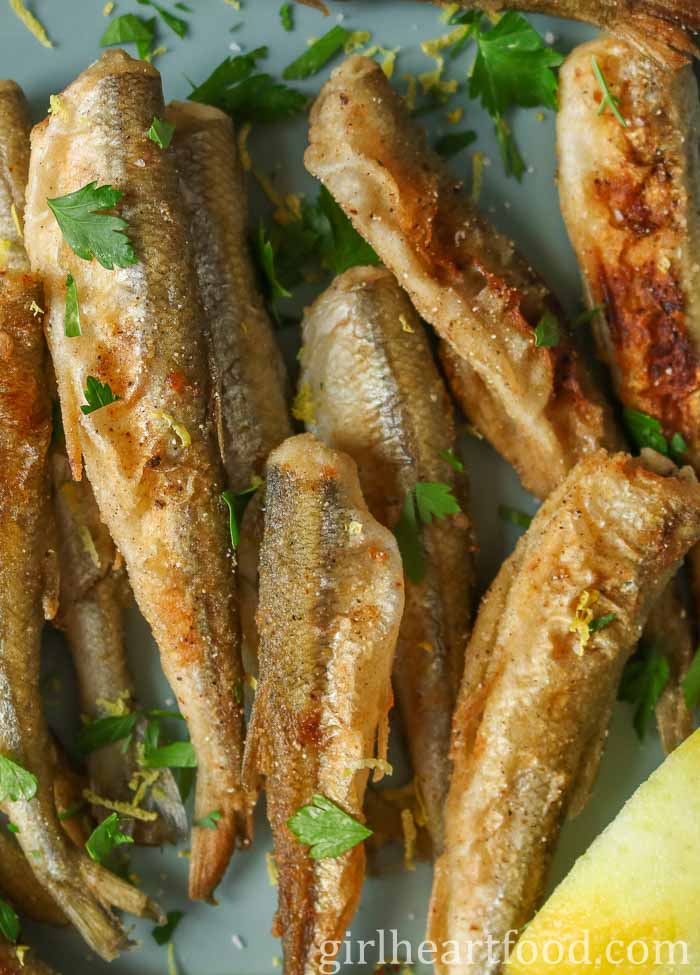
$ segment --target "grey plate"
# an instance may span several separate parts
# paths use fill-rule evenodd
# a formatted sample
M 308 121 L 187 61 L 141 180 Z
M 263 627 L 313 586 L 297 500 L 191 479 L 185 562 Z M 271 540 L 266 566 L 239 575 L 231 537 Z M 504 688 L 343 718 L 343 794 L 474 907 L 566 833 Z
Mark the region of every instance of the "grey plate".
M 433 65 L 419 52 L 419 41 L 445 33 L 437 8 L 407 0 L 357 0 L 345 3 L 331 2 L 331 18 L 297 6 L 295 32 L 284 33 L 278 19 L 279 0 L 244 0 L 240 14 L 220 0 L 191 0 L 190 36 L 182 41 L 165 29 L 161 34 L 170 51 L 156 62 L 163 75 L 166 98 L 185 97 L 189 89 L 185 76 L 200 82 L 228 53 L 232 42 L 245 50 L 265 43 L 270 47 L 269 70 L 276 74 L 305 48 L 307 38 L 319 36 L 342 16 L 345 27 L 372 30 L 374 43 L 401 48 L 394 80 L 401 87 L 404 73 L 427 70 Z M 174 938 L 178 966 L 184 975 L 272 975 L 281 948 L 269 932 L 277 894 L 268 882 L 264 852 L 270 848 L 269 833 L 259 810 L 256 841 L 252 851 L 237 855 L 217 894 L 219 906 L 187 904 L 187 860 L 173 851 L 135 851 L 132 865 L 147 890 L 159 899 L 166 910 L 181 909 L 187 913 Z M 512 116 L 513 129 L 530 168 L 521 185 L 504 176 L 488 117 L 462 92 L 449 105 L 463 104 L 466 115 L 458 127 L 478 130 L 478 146 L 489 157 L 481 203 L 496 224 L 513 236 L 535 266 L 542 269 L 569 309 L 579 307 L 579 287 L 576 267 L 559 212 L 555 182 L 554 131 L 552 112 L 521 111 Z M 0 6 L 0 73 L 16 79 L 28 93 L 37 119 L 44 113 L 51 93 L 59 91 L 99 53 L 98 41 L 106 25 L 100 0 L 36 0 L 35 7 L 58 46 L 52 51 L 42 49 L 4 5 Z M 565 828 L 555 864 L 555 879 L 560 878 L 662 757 L 655 736 L 641 747 L 634 736 L 629 709 L 621 705 L 614 717 L 610 743 L 593 799 L 583 816 Z M 473 509 L 480 541 L 480 583 L 486 587 L 517 538 L 518 530 L 498 520 L 497 506 L 504 502 L 534 511 L 535 504 L 521 489 L 512 471 L 483 443 L 468 438 L 463 447 L 472 479 Z M 375 940 L 377 929 L 385 929 L 390 947 L 392 929 L 415 947 L 423 936 L 431 870 L 420 864 L 414 874 L 394 870 L 366 881 L 361 909 L 352 924 L 352 939 Z M 317 189 L 301 164 L 307 126 L 302 121 L 254 130 L 250 145 L 257 166 L 277 173 L 277 184 L 282 190 L 311 193 Z M 69 975 L 96 975 L 107 968 L 71 933 L 26 925 L 26 936 L 57 969 Z M 134 612 L 129 626 L 129 647 L 142 701 L 148 705 L 164 704 L 170 698 L 147 627 Z M 111 967 L 120 973 L 164 975 L 167 953 L 150 938 L 151 925 L 135 923 L 132 934 L 140 944 Z M 53 636 L 46 671 L 62 674 L 62 689 L 50 704 L 51 716 L 62 724 L 77 712 L 65 650 Z M 592 35 L 585 26 L 533 16 L 537 29 L 554 34 L 556 47 L 565 52 Z M 454 130 L 441 110 L 426 118 L 434 134 Z M 455 171 L 469 181 L 472 176 L 468 151 L 453 160 Z M 360 965 L 355 944 L 352 968 L 370 970 L 379 957 L 375 948 L 366 950 L 367 965 Z M 457 62 L 451 74 L 463 80 L 472 56 L 469 52 Z M 131 0 L 120 0 L 116 13 L 148 11 Z M 254 213 L 269 216 L 269 206 L 254 190 Z M 302 85 L 312 93 L 326 77 L 326 72 Z M 238 21 L 244 25 L 233 34 L 228 31 Z

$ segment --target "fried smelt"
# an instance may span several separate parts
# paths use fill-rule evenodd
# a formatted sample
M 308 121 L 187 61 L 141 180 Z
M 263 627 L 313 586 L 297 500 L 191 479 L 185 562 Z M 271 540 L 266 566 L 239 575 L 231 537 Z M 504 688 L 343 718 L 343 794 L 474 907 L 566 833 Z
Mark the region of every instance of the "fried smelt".
M 263 473 L 269 452 L 292 433 L 287 404 L 287 375 L 268 314 L 257 287 L 248 247 L 248 212 L 245 182 L 231 119 L 216 108 L 192 102 L 172 102 L 166 116 L 176 127 L 172 144 L 188 216 L 201 293 L 206 313 L 217 409 L 219 442 L 229 488 L 236 492 L 246 491 Z M 257 642 L 254 619 L 257 603 L 257 566 L 263 521 L 258 500 L 254 500 L 242 525 L 239 552 L 238 590 L 243 636 L 253 667 Z
M 544 282 L 515 251 L 513 245 L 488 224 L 425 141 L 425 136 L 410 118 L 401 97 L 393 91 L 379 64 L 355 55 L 337 69 L 322 90 L 311 114 L 310 144 L 305 157 L 307 169 L 321 179 L 410 296 L 417 310 L 448 343 L 463 369 L 453 389 L 463 409 L 479 429 L 517 469 L 525 486 L 541 498 L 560 482 L 578 458 L 601 447 L 616 447 L 621 444 L 610 412 L 578 354 L 558 306 Z M 545 317 L 560 335 L 557 345 L 538 347 L 536 329 Z
M 92 490 L 86 479 L 74 482 L 64 450 L 54 447 L 51 459 L 55 511 L 58 525 L 61 577 L 59 624 L 65 632 L 76 669 L 80 694 L 81 712 L 91 720 L 130 711 L 136 707 L 134 684 L 125 653 L 123 609 L 129 596 L 123 565 L 106 528 L 100 518 Z M 187 818 L 172 771 L 143 769 L 139 753 L 146 720 L 139 719 L 129 742 L 119 741 L 89 753 L 87 757 L 91 791 L 109 804 L 93 808 L 99 820 L 109 815 L 114 801 L 123 804 L 122 831 L 131 833 L 139 844 L 158 845 L 182 838 L 187 830 Z
M 406 497 L 419 481 L 446 483 L 466 511 L 466 478 L 448 462 L 455 445 L 455 423 L 449 395 L 434 363 L 423 325 L 390 271 L 374 268 L 354 268 L 337 278 L 307 312 L 304 319 L 300 387 L 310 402 L 306 427 L 333 448 L 344 451 L 356 461 L 364 496 L 374 517 L 393 530 L 399 521 Z M 424 557 L 423 578 L 415 583 L 406 578 L 406 601 L 394 668 L 394 685 L 417 781 L 428 816 L 428 825 L 437 851 L 443 846 L 442 813 L 450 772 L 448 755 L 451 717 L 462 672 L 470 619 L 471 592 L 473 587 L 472 538 L 468 517 L 463 513 L 432 521 L 421 529 Z
M 35 875 L 27 859 L 16 841 L 3 830 L 0 834 L 0 892 L 12 903 L 19 913 L 35 921 L 55 925 L 67 924 L 65 916 L 54 899 L 43 887 Z
M 700 103 L 693 69 L 665 70 L 620 40 L 606 35 L 576 49 L 562 68 L 558 125 L 559 183 L 562 212 L 581 268 L 586 299 L 591 307 L 598 309 L 591 322 L 598 352 L 610 368 L 616 391 L 624 406 L 643 413 L 659 423 L 668 441 L 679 445 L 673 454 L 686 458 L 700 472 L 700 149 Z M 676 678 L 661 703 L 664 744 L 676 743 L 681 727 L 690 730 L 690 719 Z M 674 637 L 668 626 L 678 626 L 679 613 L 668 608 L 652 614 L 661 638 Z M 602 103 L 603 93 L 595 69 L 597 65 L 615 99 L 622 122 Z M 674 678 L 682 677 L 692 659 L 692 645 L 677 657 Z M 696 577 L 700 552 L 690 553 Z
M 307 433 L 287 440 L 270 455 L 267 471 L 266 511 L 258 618 L 260 637 L 260 677 L 246 749 L 246 773 L 254 780 L 258 772 L 266 777 L 267 812 L 272 826 L 279 883 L 279 907 L 275 928 L 283 940 L 285 975 L 317 973 L 322 951 L 333 941 L 340 943 L 358 904 L 365 868 L 365 855 L 361 844 L 336 858 L 315 860 L 288 828 L 287 820 L 319 793 L 361 822 L 364 792 L 375 749 L 385 758 L 387 714 L 391 703 L 390 675 L 404 600 L 402 565 L 393 535 L 374 520 L 363 499 L 355 463 L 346 455 L 327 448 Z
M 157 913 L 142 893 L 90 860 L 85 851 L 72 847 L 63 832 L 54 805 L 55 754 L 43 716 L 39 687 L 40 644 L 43 623 L 42 600 L 51 561 L 47 556 L 52 541 L 49 479 L 47 459 L 51 428 L 51 414 L 42 321 L 42 287 L 27 270 L 21 235 L 21 205 L 10 201 L 19 199 L 26 180 L 26 152 L 21 152 L 21 142 L 28 139 L 28 113 L 21 91 L 11 83 L 3 83 L 0 92 L 0 186 L 4 187 L 0 208 L 2 227 L 9 228 L 7 206 L 16 231 L 7 253 L 10 259 L 0 273 L 0 461 L 0 643 L 0 752 L 37 778 L 36 794 L 31 798 L 4 798 L 3 810 L 18 827 L 17 838 L 39 882 L 50 893 L 92 947 L 107 960 L 113 958 L 126 943 L 125 933 L 109 909 L 111 905 L 136 913 Z
M 600 452 L 581 461 L 558 489 L 547 499 L 485 597 L 467 650 L 465 674 L 455 715 L 452 754 L 454 769 L 446 811 L 446 848 L 436 867 L 428 934 L 439 946 L 458 942 L 460 957 L 446 955 L 437 972 L 483 975 L 500 971 L 500 961 L 488 961 L 488 938 L 502 950 L 508 932 L 527 923 L 540 897 L 553 847 L 591 746 L 599 737 L 600 716 L 613 698 L 625 661 L 634 648 L 650 609 L 700 534 L 700 488 L 689 470 L 665 476 L 653 472 L 644 459 Z M 615 613 L 615 620 L 597 630 L 588 628 L 593 618 Z
M 173 158 L 147 137 L 153 117 L 165 114 L 160 79 L 152 65 L 110 50 L 60 95 L 61 108 L 33 131 L 27 210 L 27 241 L 33 268 L 44 276 L 48 311 L 46 329 L 57 377 L 68 454 L 75 479 L 81 479 L 83 459 L 103 519 L 127 565 L 131 587 L 160 647 L 164 670 L 188 724 L 198 763 L 195 817 L 199 818 L 220 811 L 217 830 L 194 829 L 190 865 L 190 893 L 193 898 L 208 897 L 223 875 L 237 840 L 249 837 L 249 801 L 241 787 L 243 720 L 239 691 L 241 675 L 233 564 L 223 492 L 223 479 L 209 407 L 209 376 L 204 334 L 204 316 L 188 242 L 188 230 Z M 124 193 L 120 208 L 139 263 L 112 271 L 77 257 L 65 241 L 45 201 L 75 191 L 92 180 Z M 73 275 L 81 307 L 82 337 L 65 337 L 66 273 Z M 117 400 L 85 416 L 80 410 L 89 376 L 109 385 Z

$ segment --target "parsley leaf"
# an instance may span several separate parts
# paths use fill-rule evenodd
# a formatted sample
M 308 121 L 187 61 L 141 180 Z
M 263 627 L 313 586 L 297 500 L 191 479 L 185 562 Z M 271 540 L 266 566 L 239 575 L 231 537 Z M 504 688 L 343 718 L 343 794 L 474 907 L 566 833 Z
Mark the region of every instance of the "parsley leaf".
M 535 346 L 539 348 L 548 348 L 555 347 L 559 344 L 560 338 L 560 333 L 559 322 L 556 316 L 550 311 L 545 311 L 537 325 L 534 332 L 535 338 Z
M 326 218 L 329 230 L 321 234 L 320 243 L 320 254 L 323 265 L 336 276 L 354 266 L 375 265 L 379 264 L 379 258 L 371 247 L 354 228 L 348 217 L 326 188 L 322 187 L 319 193 L 317 206 L 321 214 Z
M 89 261 L 95 258 L 105 269 L 112 270 L 115 266 L 123 268 L 138 263 L 132 243 L 124 232 L 127 227 L 126 220 L 103 212 L 116 206 L 124 194 L 108 185 L 98 187 L 95 181 L 74 192 L 61 197 L 47 200 L 48 205 L 56 218 L 64 238 L 73 251 L 81 258 Z
M 439 457 L 447 462 L 455 472 L 460 473 L 464 472 L 464 465 L 460 459 L 457 456 L 455 452 L 452 448 L 447 448 L 449 449 L 440 452 Z
M 193 822 L 196 827 L 210 829 L 217 829 L 218 827 L 217 823 L 222 817 L 221 811 L 215 810 L 205 816 Z
M 155 38 L 155 20 L 147 21 L 133 14 L 126 14 L 113 19 L 109 24 L 100 40 L 100 46 L 105 47 L 118 44 L 129 43 L 136 43 L 139 57 L 144 58 L 149 50 Z
M 8 821 L 6 825 L 7 831 L 13 834 L 17 834 L 21 831 L 18 826 L 10 821 Z
M 176 769 L 196 768 L 197 764 L 196 757 L 192 743 L 188 741 L 176 741 L 159 747 L 160 729 L 160 722 L 156 719 L 148 722 L 144 735 L 142 763 L 145 768 L 171 768 Z
M 522 528 L 527 529 L 530 525 L 532 521 L 532 517 L 519 509 L 505 505 L 499 505 L 498 512 L 501 519 Z
M 367 838 L 372 835 L 372 831 L 351 817 L 342 809 L 322 795 L 317 794 L 312 797 L 310 804 L 299 809 L 287 822 L 288 827 L 300 842 L 310 847 L 309 854 L 313 860 L 339 857 Z
M 686 705 L 690 711 L 695 707 L 700 699 L 700 648 L 698 648 L 691 664 L 681 683 L 683 688 Z
M 175 124 L 166 121 L 154 116 L 147 137 L 163 150 L 167 149 L 171 143 L 176 128 Z
M 623 117 L 619 109 L 620 100 L 615 96 L 612 93 L 600 67 L 597 57 L 593 55 L 591 60 L 594 74 L 597 81 L 601 89 L 603 96 L 599 109 L 598 114 L 602 115 L 608 106 L 611 111 L 622 127 L 627 128 L 629 124 L 627 120 Z
M 280 6 L 279 13 L 280 21 L 282 26 L 285 31 L 291 32 L 294 28 L 293 9 L 291 2 L 285 2 Z
M 86 389 L 84 392 L 86 404 L 81 406 L 81 410 L 83 414 L 87 415 L 121 399 L 115 395 L 111 389 L 108 383 L 102 383 L 95 377 L 88 375 Z
M 166 913 L 166 923 L 152 928 L 152 936 L 158 945 L 164 945 L 171 941 L 174 932 L 184 915 L 182 911 L 174 911 Z
M 477 140 L 477 133 L 469 129 L 460 132 L 446 133 L 437 139 L 434 146 L 436 152 L 444 158 L 449 158 L 457 154 Z
M 317 73 L 326 65 L 329 60 L 341 50 L 350 37 L 350 31 L 337 24 L 321 38 L 314 43 L 299 57 L 285 68 L 283 72 L 283 78 L 287 80 L 299 80 L 307 78 Z
M 222 493 L 222 497 L 229 509 L 229 522 L 231 542 L 234 549 L 237 547 L 240 540 L 240 525 L 242 521 L 244 513 L 250 501 L 259 488 L 261 484 L 254 484 L 246 490 L 239 492 L 235 492 L 229 489 Z
M 129 713 L 125 714 L 101 717 L 83 727 L 77 737 L 77 744 L 79 749 L 83 754 L 87 754 L 129 737 L 133 732 L 138 719 L 138 713 Z
M 139 4 L 149 6 L 156 10 L 163 20 L 171 30 L 181 38 L 184 38 L 187 32 L 188 25 L 186 21 L 171 13 L 151 0 L 138 0 Z
M 658 643 L 641 644 L 640 650 L 625 666 L 618 696 L 622 700 L 635 705 L 634 726 L 639 738 L 644 739 L 654 713 L 655 708 L 670 678 L 670 669 L 668 661 L 658 648 Z
M 683 437 L 680 433 L 673 434 L 670 440 L 664 435 L 662 426 L 659 420 L 652 416 L 641 411 L 625 407 L 623 411 L 623 420 L 629 434 L 635 445 L 640 449 L 647 447 L 655 450 L 665 456 L 670 456 L 677 462 L 682 462 L 683 455 L 687 450 L 687 445 Z
M 224 111 L 236 121 L 270 122 L 297 114 L 305 109 L 309 99 L 303 93 L 277 82 L 268 74 L 253 74 L 257 61 L 267 56 L 267 47 L 261 47 L 245 54 L 225 59 L 201 85 L 194 86 L 188 97 L 191 100 L 212 105 Z
M 588 629 L 590 633 L 598 632 L 609 625 L 617 619 L 617 613 L 610 613 L 593 619 L 588 625 Z
M 419 523 L 430 525 L 434 517 L 441 518 L 458 513 L 461 509 L 449 485 L 439 482 L 422 482 L 418 481 L 406 495 L 399 520 L 394 529 L 406 576 L 413 583 L 420 583 L 424 577 L 426 568 L 423 548 L 421 540 Z
M 17 942 L 20 928 L 18 916 L 10 904 L 4 900 L 0 898 L 0 933 L 9 941 L 13 944 Z
M 80 799 L 70 805 L 65 809 L 58 813 L 58 819 L 63 822 L 74 818 L 85 806 L 84 800 Z
M 78 337 L 82 335 L 79 304 L 77 287 L 72 275 L 69 273 L 66 279 L 66 292 L 64 332 L 66 337 Z
M 38 785 L 36 776 L 7 757 L 0 755 L 0 802 L 25 800 L 32 800 L 36 794 Z
M 116 846 L 135 842 L 133 838 L 121 832 L 118 814 L 115 812 L 106 818 L 95 828 L 85 844 L 85 848 L 93 861 L 102 863 Z

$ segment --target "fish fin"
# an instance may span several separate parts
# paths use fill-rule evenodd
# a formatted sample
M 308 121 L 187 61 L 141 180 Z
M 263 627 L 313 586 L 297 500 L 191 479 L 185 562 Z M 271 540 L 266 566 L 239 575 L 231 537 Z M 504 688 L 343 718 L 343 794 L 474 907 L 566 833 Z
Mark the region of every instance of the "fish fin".
M 386 762 L 388 757 L 389 737 L 390 732 L 389 719 L 389 714 L 394 704 L 394 697 L 391 684 L 389 683 L 386 696 L 386 701 L 380 715 L 377 731 L 377 758 L 383 762 Z M 378 766 L 374 771 L 373 778 L 374 783 L 380 781 L 384 776 L 384 770 Z
M 673 23 L 670 15 L 659 16 L 656 12 L 656 3 L 643 5 L 651 11 L 626 14 L 624 20 L 615 23 L 611 28 L 615 34 L 625 40 L 660 64 L 673 69 L 679 68 L 698 56 L 698 49 L 691 37 L 678 23 Z M 686 9 L 691 12 L 686 19 L 691 30 L 700 32 L 700 10 L 690 10 L 691 5 L 695 8 L 695 0 L 678 0 L 673 6 L 677 9 Z
M 218 798 L 206 801 L 206 789 L 197 793 L 196 817 L 203 816 L 215 809 L 222 814 L 214 829 L 196 827 L 192 830 L 189 881 L 189 897 L 193 900 L 210 900 L 216 887 L 223 877 L 237 842 L 244 846 L 250 845 L 252 833 L 252 808 L 246 797 L 242 799 L 240 795 L 223 798 L 217 793 Z
M 165 922 L 165 916 L 158 904 L 137 888 L 97 863 L 86 859 L 81 862 L 81 871 L 89 888 L 96 898 L 106 907 L 114 907 L 136 916 L 149 918 L 159 923 Z

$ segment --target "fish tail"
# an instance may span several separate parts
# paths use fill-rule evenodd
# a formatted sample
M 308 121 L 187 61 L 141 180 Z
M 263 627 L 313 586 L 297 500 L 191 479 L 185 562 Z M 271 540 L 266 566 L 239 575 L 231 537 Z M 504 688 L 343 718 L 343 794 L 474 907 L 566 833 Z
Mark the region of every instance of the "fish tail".
M 95 897 L 105 906 L 117 908 L 135 916 L 149 918 L 161 924 L 165 919 L 164 914 L 158 904 L 153 901 L 144 893 L 134 886 L 100 865 L 91 861 L 82 861 L 81 866 L 81 871 L 88 887 Z
M 63 882 L 58 882 L 50 887 L 52 895 L 61 906 L 66 916 L 96 953 L 106 961 L 113 961 L 130 943 L 125 932 L 114 915 L 103 904 L 104 898 L 97 897 L 89 882 L 84 888 L 75 884 L 68 885 Z
M 249 805 L 243 810 L 239 799 L 222 803 L 220 794 L 211 798 L 207 798 L 207 790 L 198 788 L 196 806 L 196 819 L 216 810 L 221 814 L 214 829 L 194 826 L 192 833 L 189 880 L 189 895 L 192 900 L 205 900 L 210 898 L 223 877 L 236 845 L 249 846 L 252 836 L 252 810 Z

